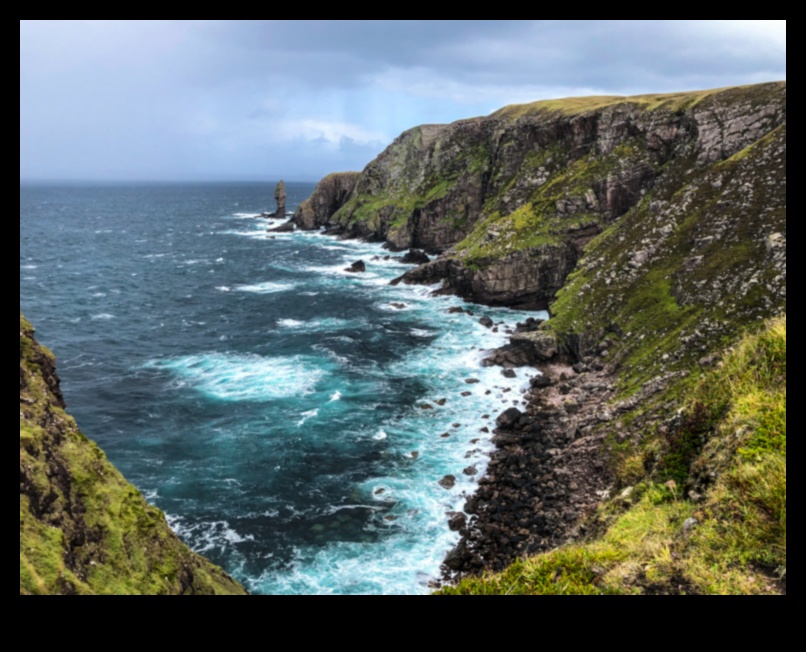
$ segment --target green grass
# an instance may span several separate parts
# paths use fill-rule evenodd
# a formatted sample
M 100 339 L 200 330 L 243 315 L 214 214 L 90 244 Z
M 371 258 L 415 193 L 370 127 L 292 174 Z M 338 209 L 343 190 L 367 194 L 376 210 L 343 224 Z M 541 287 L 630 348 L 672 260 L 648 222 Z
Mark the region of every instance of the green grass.
M 737 93 L 747 92 L 754 93 L 756 85 L 747 85 L 704 90 L 659 94 L 649 94 L 630 96 L 609 95 L 605 96 L 585 96 L 543 100 L 530 103 L 510 105 L 494 112 L 491 116 L 512 120 L 526 116 L 544 113 L 555 113 L 566 116 L 577 115 L 621 104 L 630 104 L 647 111 L 663 110 L 677 112 L 692 108 L 707 98 L 714 97 L 726 92 Z M 776 82 L 780 85 L 786 82 Z
M 20 422 L 20 594 L 89 593 L 113 594 L 244 593 L 243 588 L 221 570 L 183 544 L 169 528 L 161 511 L 147 503 L 138 490 L 126 481 L 98 447 L 78 430 L 74 421 L 58 404 L 46 379 L 54 374 L 53 355 L 34 340 L 31 325 L 21 315 L 20 322 L 21 415 Z

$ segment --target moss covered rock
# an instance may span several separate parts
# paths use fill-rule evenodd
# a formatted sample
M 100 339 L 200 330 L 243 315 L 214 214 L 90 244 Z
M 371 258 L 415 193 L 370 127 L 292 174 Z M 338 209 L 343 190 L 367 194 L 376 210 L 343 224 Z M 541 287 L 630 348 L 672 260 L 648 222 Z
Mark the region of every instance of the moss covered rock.
M 222 570 L 188 548 L 170 529 L 162 512 L 149 504 L 106 458 L 100 448 L 79 431 L 73 419 L 66 413 L 52 354 L 35 340 L 33 327 L 20 314 L 20 594 L 243 594 L 245 589 Z

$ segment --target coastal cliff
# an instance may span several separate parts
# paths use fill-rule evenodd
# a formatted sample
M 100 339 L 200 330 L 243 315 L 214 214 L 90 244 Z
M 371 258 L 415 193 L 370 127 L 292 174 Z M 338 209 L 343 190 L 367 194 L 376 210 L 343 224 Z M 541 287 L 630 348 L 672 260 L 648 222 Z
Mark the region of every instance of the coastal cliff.
M 244 594 L 244 589 L 222 570 L 188 548 L 170 529 L 162 512 L 146 502 L 138 490 L 128 483 L 97 446 L 79 431 L 73 419 L 66 413 L 52 354 L 35 340 L 33 326 L 20 314 L 20 594 Z
M 497 448 L 476 494 L 468 500 L 458 526 L 463 539 L 445 560 L 447 579 L 471 578 L 535 554 L 533 585 L 514 583 L 524 567 L 460 584 L 457 592 L 785 592 L 786 116 L 786 82 L 741 87 L 663 95 L 574 98 L 507 107 L 487 117 L 413 128 L 400 136 L 361 173 L 327 178 L 294 218 L 299 228 L 325 228 L 330 234 L 385 241 L 391 250 L 419 247 L 439 257 L 406 273 L 396 282 L 442 284 L 441 290 L 484 304 L 550 310 L 549 321 L 525 327 L 487 361 L 507 367 L 531 364 L 543 372 L 528 395 L 528 409 L 501 414 L 495 436 Z M 744 510 L 756 533 L 742 539 L 736 510 Z M 636 544 L 648 536 L 651 528 L 654 550 Z M 761 489 L 756 480 L 766 474 L 771 486 Z M 775 371 L 759 378 L 756 367 Z M 579 570 L 573 582 L 560 581 Z
M 359 174 L 329 175 L 293 218 L 301 229 L 325 227 L 332 233 L 387 242 L 392 249 L 415 247 L 446 255 L 429 266 L 411 272 L 405 279 L 414 283 L 444 280 L 447 287 L 466 299 L 493 305 L 546 308 L 576 263 L 590 240 L 631 210 L 648 203 L 653 192 L 668 198 L 704 173 L 786 123 L 786 86 L 783 82 L 718 90 L 645 96 L 573 98 L 506 107 L 487 117 L 459 121 L 448 125 L 425 125 L 407 130 Z

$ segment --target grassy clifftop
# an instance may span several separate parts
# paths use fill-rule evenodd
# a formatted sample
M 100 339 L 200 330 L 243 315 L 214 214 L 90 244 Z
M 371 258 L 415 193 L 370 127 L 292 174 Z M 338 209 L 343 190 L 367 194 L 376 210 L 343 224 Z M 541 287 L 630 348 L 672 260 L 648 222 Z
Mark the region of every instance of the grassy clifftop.
M 65 412 L 53 355 L 35 340 L 33 326 L 20 314 L 20 594 L 244 594 L 244 589 L 223 571 L 192 551 L 170 530 L 161 511 L 147 503 L 142 496 L 105 457 L 103 451 L 79 431 L 73 419 Z
M 666 594 L 699 593 L 773 594 L 786 592 L 786 317 L 766 321 L 759 333 L 747 335 L 725 355 L 720 363 L 681 393 L 670 388 L 659 398 L 675 416 L 648 433 L 642 446 L 621 469 L 622 490 L 590 519 L 596 533 L 588 542 L 571 544 L 515 563 L 505 571 L 468 579 L 442 590 L 442 594 Z

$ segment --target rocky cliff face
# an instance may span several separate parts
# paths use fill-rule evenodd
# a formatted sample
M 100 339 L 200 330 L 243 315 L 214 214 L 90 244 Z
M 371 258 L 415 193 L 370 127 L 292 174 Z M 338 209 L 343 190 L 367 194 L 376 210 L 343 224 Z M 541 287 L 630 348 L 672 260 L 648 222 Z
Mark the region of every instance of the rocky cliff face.
M 142 496 L 107 460 L 103 452 L 80 432 L 72 418 L 66 413 L 52 354 L 34 340 L 32 326 L 20 315 L 20 594 L 242 594 L 245 590 L 223 571 L 192 551 L 172 533 L 161 511 L 145 502 Z
M 311 197 L 301 202 L 295 213 L 293 220 L 300 229 L 312 230 L 328 225 L 332 216 L 345 204 L 353 191 L 360 172 L 344 172 L 342 173 L 332 173 L 320 181 Z
M 300 208 L 295 221 L 303 228 L 328 227 L 332 232 L 386 242 L 394 249 L 417 247 L 432 253 L 445 252 L 450 263 L 441 262 L 426 270 L 413 271 L 406 281 L 419 282 L 443 278 L 450 289 L 469 299 L 485 303 L 545 307 L 550 302 L 592 238 L 643 202 L 657 185 L 676 193 L 693 179 L 785 124 L 786 83 L 774 83 L 720 90 L 647 96 L 574 98 L 507 107 L 487 117 L 461 121 L 448 125 L 423 125 L 403 133 L 357 177 L 337 187 L 332 174 L 317 191 L 315 218 L 310 207 Z

